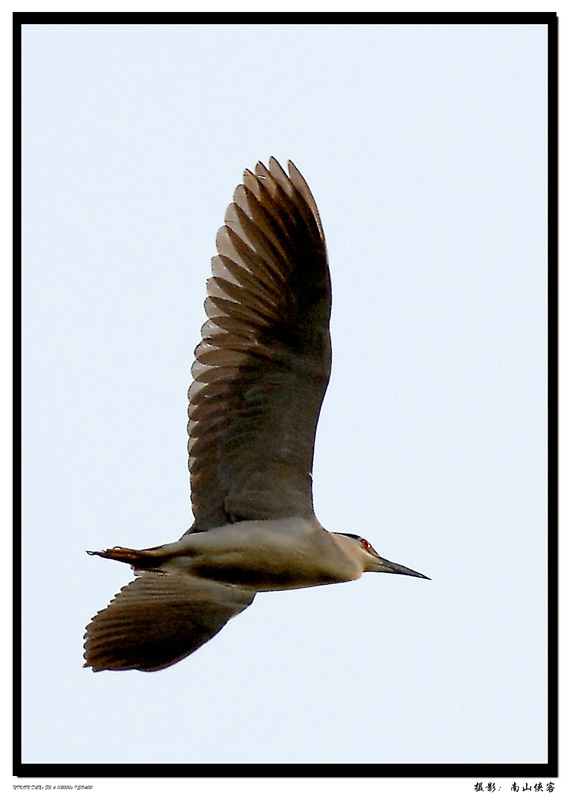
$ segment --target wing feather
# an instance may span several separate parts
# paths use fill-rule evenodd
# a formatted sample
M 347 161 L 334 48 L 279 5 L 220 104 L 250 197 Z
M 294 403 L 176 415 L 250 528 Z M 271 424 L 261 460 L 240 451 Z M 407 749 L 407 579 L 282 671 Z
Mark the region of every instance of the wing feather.
M 330 372 L 331 354 L 329 327 L 331 292 L 324 234 L 315 201 L 299 171 L 289 161 L 289 176 L 272 157 L 268 169 L 260 162 L 253 173 L 247 170 L 227 211 L 225 221 L 216 238 L 218 253 L 212 260 L 212 277 L 207 281 L 206 316 L 192 371 L 194 381 L 189 391 L 189 457 L 195 523 L 191 530 L 204 530 L 242 519 L 269 519 L 312 514 L 312 467 L 315 430 Z
M 121 590 L 105 609 L 99 612 L 88 626 L 85 636 L 85 661 L 94 671 L 135 669 L 143 671 L 155 671 L 169 666 L 190 654 L 219 632 L 229 619 L 244 610 L 254 599 L 254 593 L 240 588 L 198 578 L 178 572 L 156 572 L 144 572 Z

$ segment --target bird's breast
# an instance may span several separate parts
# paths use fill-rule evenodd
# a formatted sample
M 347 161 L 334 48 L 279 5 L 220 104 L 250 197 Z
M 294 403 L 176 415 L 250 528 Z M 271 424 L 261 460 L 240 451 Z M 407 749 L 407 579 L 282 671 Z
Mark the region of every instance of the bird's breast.
M 360 576 L 361 570 L 339 548 L 330 534 L 319 526 L 301 519 L 292 518 L 288 525 L 286 520 L 242 522 L 198 534 L 190 534 L 182 539 L 180 543 L 187 539 L 187 554 L 174 559 L 178 567 L 201 577 L 258 591 L 265 591 L 298 588 L 336 583 L 353 580 Z

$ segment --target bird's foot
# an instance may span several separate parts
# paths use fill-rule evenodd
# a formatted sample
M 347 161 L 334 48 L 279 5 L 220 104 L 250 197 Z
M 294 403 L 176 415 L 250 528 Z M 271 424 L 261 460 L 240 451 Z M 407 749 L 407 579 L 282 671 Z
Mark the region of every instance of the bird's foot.
M 97 555 L 104 558 L 120 561 L 132 564 L 136 563 L 140 557 L 140 551 L 133 549 L 116 546 L 118 547 L 101 551 L 87 551 L 87 554 L 92 555 Z

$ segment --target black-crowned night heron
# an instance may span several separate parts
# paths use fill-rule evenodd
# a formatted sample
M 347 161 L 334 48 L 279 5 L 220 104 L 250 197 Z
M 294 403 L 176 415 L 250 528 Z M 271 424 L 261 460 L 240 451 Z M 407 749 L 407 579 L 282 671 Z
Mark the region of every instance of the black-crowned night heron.
M 288 176 L 272 157 L 268 169 L 259 162 L 254 174 L 246 170 L 216 240 L 218 254 L 212 260 L 213 276 L 207 281 L 206 320 L 192 370 L 194 380 L 189 391 L 189 461 L 194 524 L 177 542 L 143 550 L 117 547 L 92 554 L 130 564 L 137 575 L 87 627 L 85 649 L 86 665 L 96 670 L 158 670 L 179 661 L 211 638 L 233 617 L 250 605 L 256 593 L 353 581 L 368 571 L 427 577 L 381 557 L 366 539 L 350 534 L 326 531 L 313 512 L 311 469 L 317 420 L 330 375 L 331 349 L 329 329 L 331 290 L 324 235 L 317 207 L 305 180 L 290 161 Z

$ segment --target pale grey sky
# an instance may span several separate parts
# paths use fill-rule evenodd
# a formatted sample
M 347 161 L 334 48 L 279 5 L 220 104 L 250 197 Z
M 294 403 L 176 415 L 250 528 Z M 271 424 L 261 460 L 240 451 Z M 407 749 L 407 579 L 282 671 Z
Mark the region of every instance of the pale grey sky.
M 546 26 L 142 26 L 27 26 L 24 31 L 23 200 L 24 444 L 23 759 L 28 762 L 209 763 L 525 763 L 546 761 L 546 288 Z M 316 514 L 327 528 L 363 534 L 384 556 L 430 575 L 432 582 L 373 574 L 347 585 L 264 595 L 193 656 L 160 674 L 95 674 L 81 668 L 83 626 L 132 577 L 125 566 L 89 560 L 84 550 L 117 545 L 144 547 L 177 539 L 191 522 L 186 464 L 186 393 L 216 234 L 243 170 L 270 156 L 293 159 L 313 190 L 326 232 L 333 283 L 333 374 L 319 425 L 314 472 Z

